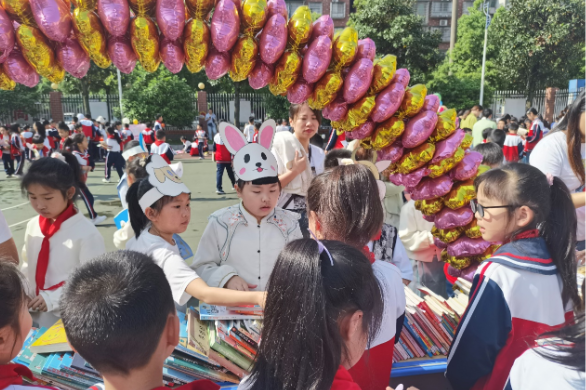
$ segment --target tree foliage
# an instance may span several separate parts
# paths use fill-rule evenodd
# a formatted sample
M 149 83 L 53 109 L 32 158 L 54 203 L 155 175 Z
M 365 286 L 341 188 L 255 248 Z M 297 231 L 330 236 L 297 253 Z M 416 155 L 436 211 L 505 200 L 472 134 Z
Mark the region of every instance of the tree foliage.
M 354 7 L 356 11 L 350 15 L 348 25 L 354 26 L 357 30 L 360 38 L 370 37 L 375 43 L 377 48 L 377 55 L 394 54 L 397 58 L 397 68 L 408 68 L 413 82 L 422 82 L 436 67 L 440 63 L 442 56 L 438 48 L 440 41 L 440 34 L 428 32 L 423 26 L 421 18 L 413 13 L 413 0 L 354 0 Z
M 286 97 L 278 95 L 276 96 L 269 92 L 267 87 L 267 91 L 261 90 L 261 92 L 267 93 L 267 97 L 264 102 L 267 116 L 270 118 L 277 120 L 289 117 L 289 110 L 290 104 Z M 263 117 L 259 119 L 264 119 Z
M 453 75 L 443 77 L 434 77 L 434 79 L 427 83 L 428 90 L 428 94 L 435 93 L 441 93 L 443 104 L 449 108 L 453 108 L 458 110 L 463 109 L 468 109 L 477 104 L 479 100 L 480 82 L 480 78 L 473 77 L 469 78 L 460 78 Z M 492 103 L 494 88 L 485 85 L 483 105 L 489 105 Z
M 36 115 L 38 110 L 36 103 L 39 102 L 40 94 L 35 88 L 29 88 L 20 84 L 17 84 L 15 89 L 11 91 L 0 90 L 0 118 L 8 123 L 15 121 L 19 118 L 14 117 L 15 111 L 19 110 L 30 115 Z

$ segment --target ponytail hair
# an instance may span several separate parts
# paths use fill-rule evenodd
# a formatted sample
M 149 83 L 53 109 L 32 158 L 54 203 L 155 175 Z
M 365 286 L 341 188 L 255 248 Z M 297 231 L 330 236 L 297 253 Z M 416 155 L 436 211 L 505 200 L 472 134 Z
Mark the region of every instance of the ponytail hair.
M 85 189 L 86 187 L 85 183 L 81 179 L 82 175 L 82 170 L 80 165 L 76 157 L 72 153 L 64 151 L 61 153 L 67 163 L 71 168 L 74 174 L 74 176 L 78 189 Z
M 528 206 L 534 213 L 534 220 L 523 229 L 514 232 L 506 239 L 513 239 L 521 232 L 532 229 L 539 229 L 540 235 L 544 238 L 549 252 L 561 278 L 563 286 L 562 297 L 564 305 L 571 300 L 575 307 L 581 307 L 581 300 L 578 294 L 576 275 L 577 269 L 575 256 L 577 217 L 570 193 L 567 187 L 560 178 L 554 177 L 551 187 L 546 177 L 538 168 L 526 164 L 512 163 L 501 168 L 488 171 L 476 178 L 474 184 L 477 192 L 483 183 L 482 194 L 490 199 L 496 199 L 505 204 L 517 207 Z M 509 208 L 509 219 L 513 216 L 516 208 Z
M 586 359 L 585 346 L 585 318 L 583 312 L 566 323 L 564 327 L 544 334 L 539 337 L 541 339 L 548 339 L 542 347 L 534 349 L 537 354 L 550 361 L 570 368 L 576 371 L 585 372 L 586 368 L 585 357 Z M 560 343 L 560 339 L 564 341 Z
M 72 150 L 80 151 L 78 145 L 78 144 L 83 143 L 84 139 L 85 139 L 85 135 L 81 133 L 77 133 L 69 137 L 65 140 L 63 149 L 65 149 L 69 148 Z
M 118 143 L 119 144 L 123 143 L 118 133 L 116 132 L 114 127 L 109 127 L 108 126 L 107 131 L 109 135 L 114 135 L 115 138 Z
M 368 344 L 374 338 L 381 324 L 384 305 L 380 286 L 373 272 L 371 264 L 361 251 L 349 245 L 335 241 L 321 241 L 331 255 L 332 261 L 325 250 L 320 253 L 318 242 L 310 239 L 301 239 L 289 243 L 279 255 L 274 269 L 269 279 L 262 335 L 263 342 L 259 346 L 257 358 L 250 377 L 250 389 L 263 390 L 330 389 L 337 371 L 346 352 L 345 345 L 340 333 L 340 321 L 359 310 L 363 312 L 362 328 L 368 336 Z M 293 304 L 290 297 L 295 297 Z

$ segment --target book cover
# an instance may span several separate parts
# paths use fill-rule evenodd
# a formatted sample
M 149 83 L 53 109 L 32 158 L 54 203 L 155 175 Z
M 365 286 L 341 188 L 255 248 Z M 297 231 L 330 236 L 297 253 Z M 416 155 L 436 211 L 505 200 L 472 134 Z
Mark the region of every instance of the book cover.
M 430 357 L 434 356 L 433 355 L 433 354 L 427 346 L 422 340 L 416 332 L 412 329 L 410 324 L 409 324 L 407 319 L 405 317 L 405 322 L 404 327 L 410 334 L 420 346 L 425 353 Z
M 72 358 L 71 367 L 84 372 L 95 377 L 101 378 L 101 375 L 88 363 L 83 358 L 79 353 L 75 353 Z
M 209 333 L 210 347 L 227 358 L 240 367 L 245 370 L 249 371 L 252 365 L 252 361 L 243 356 L 233 349 L 228 346 L 217 336 L 216 331 L 214 326 L 209 326 Z
M 200 365 L 200 366 L 219 371 L 225 371 L 225 368 L 218 364 L 213 364 L 203 360 L 197 358 L 182 352 L 176 349 L 171 356 L 184 361 L 188 363 Z M 212 350 L 210 350 L 210 354 L 209 358 L 211 358 L 211 354 Z
M 61 360 L 62 362 L 62 356 L 56 353 L 50 355 L 44 367 L 43 368 L 43 372 L 47 373 L 51 373 L 77 385 L 89 387 L 96 383 L 96 381 L 78 377 L 74 375 L 69 374 L 60 370 Z
M 241 345 L 244 348 L 255 356 L 256 356 L 257 352 L 257 348 L 254 347 L 243 338 L 240 332 L 238 332 L 236 328 L 232 327 L 230 331 L 230 336 L 235 339 L 237 343 Z
M 217 330 L 217 334 L 222 341 L 229 347 L 235 350 L 245 357 L 250 360 L 254 360 L 254 355 L 237 343 L 237 341 L 230 336 L 219 330 Z
M 259 315 L 259 312 L 253 312 L 238 310 L 232 310 L 227 307 L 211 305 L 200 303 L 199 308 L 200 320 L 225 320 L 248 319 L 262 319 L 262 315 Z
M 229 371 L 237 376 L 242 379 L 251 373 L 243 369 L 232 362 L 226 358 L 226 357 L 212 349 L 210 352 L 210 358 L 214 359 L 215 361 L 219 363 Z
M 210 347 L 207 328 L 207 324 L 198 318 L 196 314 L 198 312 L 191 308 L 187 310 L 188 335 L 189 343 L 188 348 L 193 348 L 197 353 L 206 357 L 209 355 L 209 351 Z
M 19 355 L 15 361 L 15 362 L 29 367 L 32 362 L 36 356 L 36 353 L 33 353 L 30 349 L 30 345 L 36 340 L 40 337 L 46 332 L 47 328 L 42 328 L 38 329 L 30 340 L 27 340 L 28 344 L 20 351 Z
M 238 321 L 238 330 L 245 335 L 255 343 L 257 348 L 258 348 L 258 344 L 260 343 L 260 336 L 252 333 L 248 331 L 244 325 L 244 321 Z
M 72 351 L 68 343 L 62 320 L 61 319 L 52 326 L 39 338 L 30 345 L 30 350 L 35 353 L 43 353 L 66 352 Z
M 252 352 L 256 353 L 258 349 L 258 343 L 246 334 L 239 328 L 237 328 L 236 324 L 233 324 L 231 330 L 238 338 L 244 342 L 254 350 L 250 352 Z
M 192 364 L 170 356 L 170 357 L 166 359 L 165 363 L 169 365 L 174 365 L 188 370 L 192 370 L 195 375 L 200 376 L 205 376 L 205 378 L 217 381 L 221 381 L 235 383 L 239 383 L 239 378 L 235 375 L 231 374 L 213 370 L 194 364 Z
M 103 382 L 102 376 L 92 374 L 82 370 L 77 369 L 72 366 L 73 362 L 73 353 L 65 353 L 62 358 L 59 368 L 60 370 L 73 375 L 88 379 L 89 380 L 94 381 L 94 383 Z

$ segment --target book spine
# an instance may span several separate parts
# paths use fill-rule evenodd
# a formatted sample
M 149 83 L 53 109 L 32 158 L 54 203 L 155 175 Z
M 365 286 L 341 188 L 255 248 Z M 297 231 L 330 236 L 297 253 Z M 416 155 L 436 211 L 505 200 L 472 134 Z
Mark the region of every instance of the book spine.
M 433 330 L 436 334 L 436 336 L 445 350 L 449 349 L 450 342 L 448 340 L 446 336 L 445 331 L 441 325 L 441 320 L 432 312 L 427 303 L 423 302 L 422 305 L 425 310 L 421 310 L 427 318 Z
M 246 334 L 239 329 L 233 326 L 231 330 L 233 332 L 242 340 L 252 347 L 254 350 L 255 354 L 258 347 L 258 343 Z
M 241 325 L 238 329 L 241 333 L 245 334 L 248 338 L 252 339 L 255 343 L 257 348 L 260 341 L 260 338 L 250 332 Z
M 433 355 L 427 346 L 420 337 L 413 329 L 406 318 L 405 319 L 405 324 L 404 326 L 410 334 L 420 346 L 425 353 L 430 357 L 434 356 Z
M 441 353 L 445 354 L 442 343 L 440 341 L 431 325 L 426 317 L 420 313 L 415 313 L 415 317 L 424 333 L 431 341 L 434 347 L 436 347 Z
M 236 342 L 255 356 L 256 356 L 257 352 L 256 348 L 253 348 L 246 340 L 242 339 L 238 333 L 233 328 L 230 332 L 230 336 L 236 340 Z
M 211 346 L 215 351 L 223 355 L 230 360 L 243 369 L 249 371 L 252 366 L 252 361 L 249 360 L 223 343 L 221 340 L 216 340 Z
M 419 335 L 424 342 L 428 347 L 434 356 L 435 355 L 439 354 L 439 351 L 435 344 L 429 337 L 420 325 L 416 316 L 412 316 L 411 318 L 413 322 L 412 323 L 413 328 Z
M 406 332 L 405 338 L 407 343 L 411 346 L 412 350 L 418 357 L 422 357 L 426 355 L 426 353 L 419 345 L 417 341 L 413 338 L 409 332 Z
M 414 358 L 414 357 L 413 353 L 409 350 L 410 349 L 406 347 L 400 339 L 400 343 L 401 345 L 404 349 L 407 354 L 408 354 L 409 358 Z
M 249 374 L 249 372 L 241 368 L 225 357 L 219 353 L 212 349 L 210 352 L 210 357 L 219 363 L 229 371 L 237 376 L 242 379 Z
M 201 360 L 195 357 L 185 356 L 183 356 L 187 354 L 178 355 L 180 354 L 174 353 L 173 352 L 172 356 L 177 359 L 193 364 L 205 367 L 214 370 L 220 370 L 223 368 L 219 365 L 217 365 L 206 362 L 208 361 Z
M 224 334 L 222 331 L 218 331 L 218 334 L 221 340 L 222 340 L 230 347 L 237 351 L 241 354 L 247 358 L 251 360 L 254 360 L 254 356 L 248 351 L 237 343 L 237 341 L 229 335 Z

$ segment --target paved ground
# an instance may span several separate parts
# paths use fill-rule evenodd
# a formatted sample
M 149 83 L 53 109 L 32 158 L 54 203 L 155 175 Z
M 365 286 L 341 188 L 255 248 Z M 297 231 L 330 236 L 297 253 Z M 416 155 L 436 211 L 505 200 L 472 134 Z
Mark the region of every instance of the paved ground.
M 215 192 L 215 182 L 216 164 L 209 158 L 202 162 L 195 157 L 182 158 L 178 156 L 177 161 L 181 161 L 184 166 L 183 180 L 192 192 L 191 197 L 192 216 L 190 225 L 182 237 L 191 247 L 195 251 L 207 222 L 208 216 L 215 210 L 237 203 L 238 199 L 235 191 L 231 190 L 231 184 L 226 174 L 224 174 L 223 188 L 227 195 L 218 197 Z M 0 207 L 11 229 L 18 248 L 22 248 L 27 222 L 36 215 L 20 188 L 19 179 L 6 179 L 4 174 L 0 171 Z M 108 184 L 102 183 L 104 164 L 98 163 L 94 172 L 90 173 L 88 180 L 88 185 L 95 198 L 95 209 L 101 215 L 105 215 L 109 218 L 98 227 L 104 238 L 108 250 L 115 250 L 112 239 L 114 232 L 116 228 L 112 218 L 121 210 L 121 205 L 116 189 L 117 172 L 112 172 L 112 183 Z M 83 202 L 79 199 L 75 205 L 87 216 L 87 211 Z

